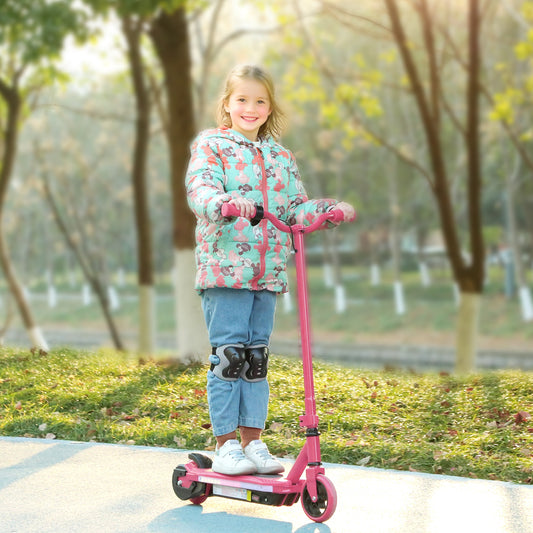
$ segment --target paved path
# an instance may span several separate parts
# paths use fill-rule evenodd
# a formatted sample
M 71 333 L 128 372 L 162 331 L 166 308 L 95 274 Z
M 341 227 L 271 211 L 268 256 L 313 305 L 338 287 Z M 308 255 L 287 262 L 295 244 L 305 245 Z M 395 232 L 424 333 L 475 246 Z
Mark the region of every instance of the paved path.
M 213 497 L 199 507 L 175 498 L 171 485 L 172 471 L 177 464 L 187 462 L 187 452 L 172 449 L 35 439 L 0 437 L 0 533 L 152 532 L 197 533 L 355 533 L 359 532 L 386 533 L 533 533 L 533 487 L 496 482 L 338 465 L 326 465 L 326 474 L 335 484 L 338 495 L 338 510 L 328 522 L 319 525 L 308 520 L 299 503 L 291 507 L 271 507 Z

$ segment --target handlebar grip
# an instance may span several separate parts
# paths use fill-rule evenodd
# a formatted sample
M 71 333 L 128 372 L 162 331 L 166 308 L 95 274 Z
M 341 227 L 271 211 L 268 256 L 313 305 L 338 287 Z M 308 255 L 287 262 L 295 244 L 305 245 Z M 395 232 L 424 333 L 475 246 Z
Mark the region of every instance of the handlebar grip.
M 227 217 L 239 217 L 240 215 L 240 210 L 234 205 L 228 203 L 224 203 L 221 207 L 221 212 L 222 216 Z
M 222 216 L 227 217 L 237 217 L 241 216 L 239 208 L 232 204 L 224 203 L 221 207 L 221 212 Z M 263 206 L 256 206 L 253 214 L 250 218 L 250 222 L 252 226 L 256 226 L 264 217 L 264 211 Z
M 344 214 L 342 210 L 338 209 L 334 209 L 328 212 L 328 217 L 327 217 L 329 221 L 336 223 L 344 221 Z

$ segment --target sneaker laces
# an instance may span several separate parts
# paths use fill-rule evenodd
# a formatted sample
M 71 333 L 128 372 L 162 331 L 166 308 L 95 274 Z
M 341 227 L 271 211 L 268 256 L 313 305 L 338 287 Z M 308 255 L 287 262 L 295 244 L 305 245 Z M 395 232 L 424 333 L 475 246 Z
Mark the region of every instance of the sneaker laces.
M 259 456 L 261 460 L 266 461 L 273 460 L 273 458 L 266 447 L 265 448 L 261 448 L 255 451 L 255 453 Z
M 227 455 L 233 459 L 237 460 L 241 460 L 246 457 L 245 456 L 242 450 L 243 449 L 236 448 L 231 450 L 227 452 Z
M 232 451 L 228 452 L 228 455 L 234 459 L 242 459 L 244 456 L 244 452 L 243 454 L 241 450 L 234 449 L 236 450 L 230 450 Z

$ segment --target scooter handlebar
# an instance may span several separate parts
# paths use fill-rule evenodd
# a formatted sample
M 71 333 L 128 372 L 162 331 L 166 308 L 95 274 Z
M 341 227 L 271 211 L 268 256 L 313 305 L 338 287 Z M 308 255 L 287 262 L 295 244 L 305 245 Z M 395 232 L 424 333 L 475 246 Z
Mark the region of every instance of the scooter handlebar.
M 334 223 L 341 223 L 344 219 L 344 214 L 342 210 L 338 209 L 334 209 L 318 216 L 318 218 L 311 224 L 303 229 L 305 233 L 314 231 L 324 224 L 326 221 L 330 221 Z M 251 219 L 253 222 L 259 213 L 259 219 L 254 222 L 256 223 L 261 219 L 266 218 L 282 231 L 289 232 L 291 231 L 290 227 L 270 212 L 264 211 L 262 207 L 260 207 L 255 210 Z M 238 207 L 232 204 L 224 203 L 221 207 L 221 214 L 225 217 L 240 217 L 240 211 Z
M 239 217 L 240 215 L 240 211 L 238 207 L 232 204 L 226 203 L 224 203 L 221 208 L 221 212 L 222 216 L 227 217 Z M 255 215 L 255 210 L 254 212 L 254 217 Z
M 342 210 L 338 209 L 334 209 L 326 213 L 327 217 L 327 220 L 332 222 L 335 223 L 339 223 L 344 221 L 344 214 Z

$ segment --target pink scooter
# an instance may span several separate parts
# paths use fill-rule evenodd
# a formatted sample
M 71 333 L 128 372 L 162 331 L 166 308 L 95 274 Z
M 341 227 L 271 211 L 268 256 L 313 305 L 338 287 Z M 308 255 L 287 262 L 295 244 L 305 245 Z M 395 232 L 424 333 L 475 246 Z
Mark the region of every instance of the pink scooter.
M 301 499 L 304 511 L 309 518 L 316 522 L 324 522 L 333 515 L 337 504 L 337 495 L 334 485 L 325 475 L 325 470 L 322 465 L 315 397 L 310 335 L 310 325 L 307 276 L 305 262 L 304 234 L 313 232 L 322 227 L 327 221 L 338 222 L 343 221 L 343 213 L 339 210 L 333 210 L 319 216 L 317 220 L 308 226 L 300 224 L 289 226 L 269 212 L 264 212 L 262 207 L 258 207 L 251 223 L 258 223 L 262 218 L 266 218 L 277 228 L 292 235 L 295 254 L 304 381 L 305 403 L 305 413 L 300 418 L 300 426 L 306 428 L 306 441 L 293 466 L 286 476 L 276 475 L 253 475 L 231 476 L 211 471 L 212 462 L 210 458 L 199 453 L 192 453 L 188 456 L 191 462 L 175 467 L 171 481 L 175 493 L 181 500 L 189 500 L 194 504 L 202 504 L 209 496 L 218 496 L 274 506 L 289 506 Z M 221 211 L 224 216 L 239 216 L 239 210 L 232 205 L 224 204 Z M 307 474 L 302 478 L 303 471 Z

